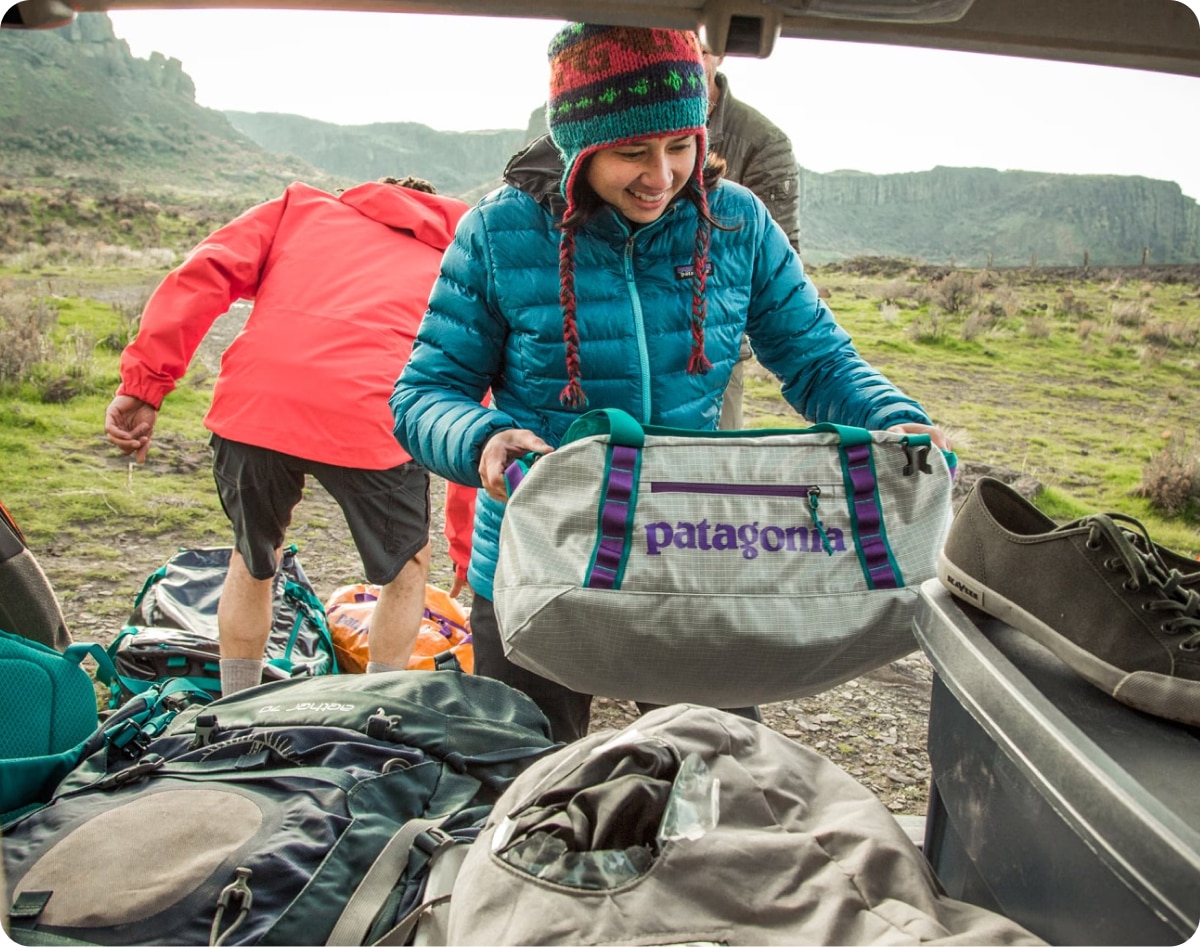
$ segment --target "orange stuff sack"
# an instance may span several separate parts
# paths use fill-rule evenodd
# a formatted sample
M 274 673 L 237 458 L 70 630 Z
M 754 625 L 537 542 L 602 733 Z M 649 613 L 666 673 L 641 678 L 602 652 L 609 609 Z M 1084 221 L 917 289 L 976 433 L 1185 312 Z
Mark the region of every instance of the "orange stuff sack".
M 425 609 L 416 644 L 407 666 L 411 670 L 434 670 L 434 656 L 448 651 L 454 654 L 464 672 L 473 673 L 473 652 L 468 616 L 460 604 L 446 592 L 432 585 L 426 585 Z M 371 618 L 381 588 L 377 585 L 358 583 L 337 588 L 325 603 L 326 614 L 333 642 L 339 670 L 344 673 L 365 673 L 368 660 L 368 638 Z

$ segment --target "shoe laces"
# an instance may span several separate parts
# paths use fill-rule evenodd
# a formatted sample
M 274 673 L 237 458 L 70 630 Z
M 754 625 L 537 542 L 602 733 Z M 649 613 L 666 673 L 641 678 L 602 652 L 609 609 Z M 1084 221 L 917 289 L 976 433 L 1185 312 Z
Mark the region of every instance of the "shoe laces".
M 1135 518 L 1117 513 L 1092 515 L 1060 529 L 1088 527 L 1087 547 L 1095 551 L 1108 545 L 1117 555 L 1104 560 L 1106 568 L 1127 571 L 1124 587 L 1130 591 L 1145 591 L 1151 596 L 1142 606 L 1145 610 L 1164 613 L 1161 629 L 1168 634 L 1184 635 L 1178 646 L 1185 652 L 1200 651 L 1200 593 L 1183 585 L 1184 576 L 1179 570 L 1168 567 L 1158 552 L 1143 524 Z

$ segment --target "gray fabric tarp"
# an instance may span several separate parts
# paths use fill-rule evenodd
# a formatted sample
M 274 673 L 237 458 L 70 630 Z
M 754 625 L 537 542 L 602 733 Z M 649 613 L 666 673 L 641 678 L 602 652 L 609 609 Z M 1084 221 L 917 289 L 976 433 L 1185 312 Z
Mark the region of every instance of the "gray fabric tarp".
M 944 895 L 926 861 L 882 803 L 836 764 L 764 726 L 718 710 L 679 704 L 650 712 L 624 730 L 595 733 L 533 764 L 501 797 L 457 877 L 449 924 L 450 944 L 756 944 L 1040 944 L 1039 939 L 1004 917 Z

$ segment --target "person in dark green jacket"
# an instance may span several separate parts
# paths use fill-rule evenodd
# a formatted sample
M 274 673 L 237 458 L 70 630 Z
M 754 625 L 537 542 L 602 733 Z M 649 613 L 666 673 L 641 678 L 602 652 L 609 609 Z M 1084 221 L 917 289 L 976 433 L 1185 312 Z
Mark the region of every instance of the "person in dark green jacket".
M 706 160 L 707 85 L 699 42 L 694 32 L 571 24 L 551 40 L 548 120 L 558 161 L 530 151 L 509 164 L 507 183 L 466 213 L 446 254 L 412 353 L 391 394 L 397 439 L 420 462 L 447 480 L 482 487 L 478 497 L 468 580 L 474 593 L 471 615 L 476 671 L 528 692 L 548 716 L 556 739 L 570 741 L 587 732 L 591 699 L 508 662 L 503 651 L 491 591 L 505 500 L 504 470 L 518 456 L 552 451 L 574 419 L 593 408 L 620 408 L 644 423 L 696 430 L 716 429 L 723 394 L 746 333 L 760 361 L 781 380 L 784 397 L 808 421 L 931 434 L 938 446 L 950 447 L 921 406 L 863 360 L 806 277 L 801 261 L 761 201 L 743 186 L 720 180 L 720 163 Z M 489 410 L 479 403 L 490 388 L 494 402 Z
M 707 46 L 702 46 L 708 82 L 709 110 L 707 123 L 709 150 L 725 161 L 725 179 L 744 185 L 763 201 L 774 220 L 781 226 L 793 248 L 800 253 L 799 168 L 790 139 L 782 130 L 763 114 L 732 95 L 727 77 L 717 70 L 725 57 L 714 56 Z M 743 338 L 740 356 L 724 394 L 719 429 L 738 430 L 744 427 L 743 403 L 745 370 L 753 354 L 747 339 Z

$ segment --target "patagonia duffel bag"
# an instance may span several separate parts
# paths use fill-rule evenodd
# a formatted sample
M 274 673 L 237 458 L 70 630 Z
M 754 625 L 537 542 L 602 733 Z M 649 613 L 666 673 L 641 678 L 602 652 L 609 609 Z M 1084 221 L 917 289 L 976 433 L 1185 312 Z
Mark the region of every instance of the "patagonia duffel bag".
M 728 707 L 797 698 L 822 691 L 916 650 L 911 624 L 920 583 L 936 575 L 936 561 L 950 522 L 953 454 L 934 448 L 928 435 L 906 435 L 825 424 L 794 430 L 699 432 L 641 425 L 623 411 L 592 411 L 570 426 L 559 449 L 542 456 L 528 455 L 507 470 L 510 495 L 502 524 L 494 598 L 506 653 L 511 661 L 577 691 L 659 704 L 689 702 Z

